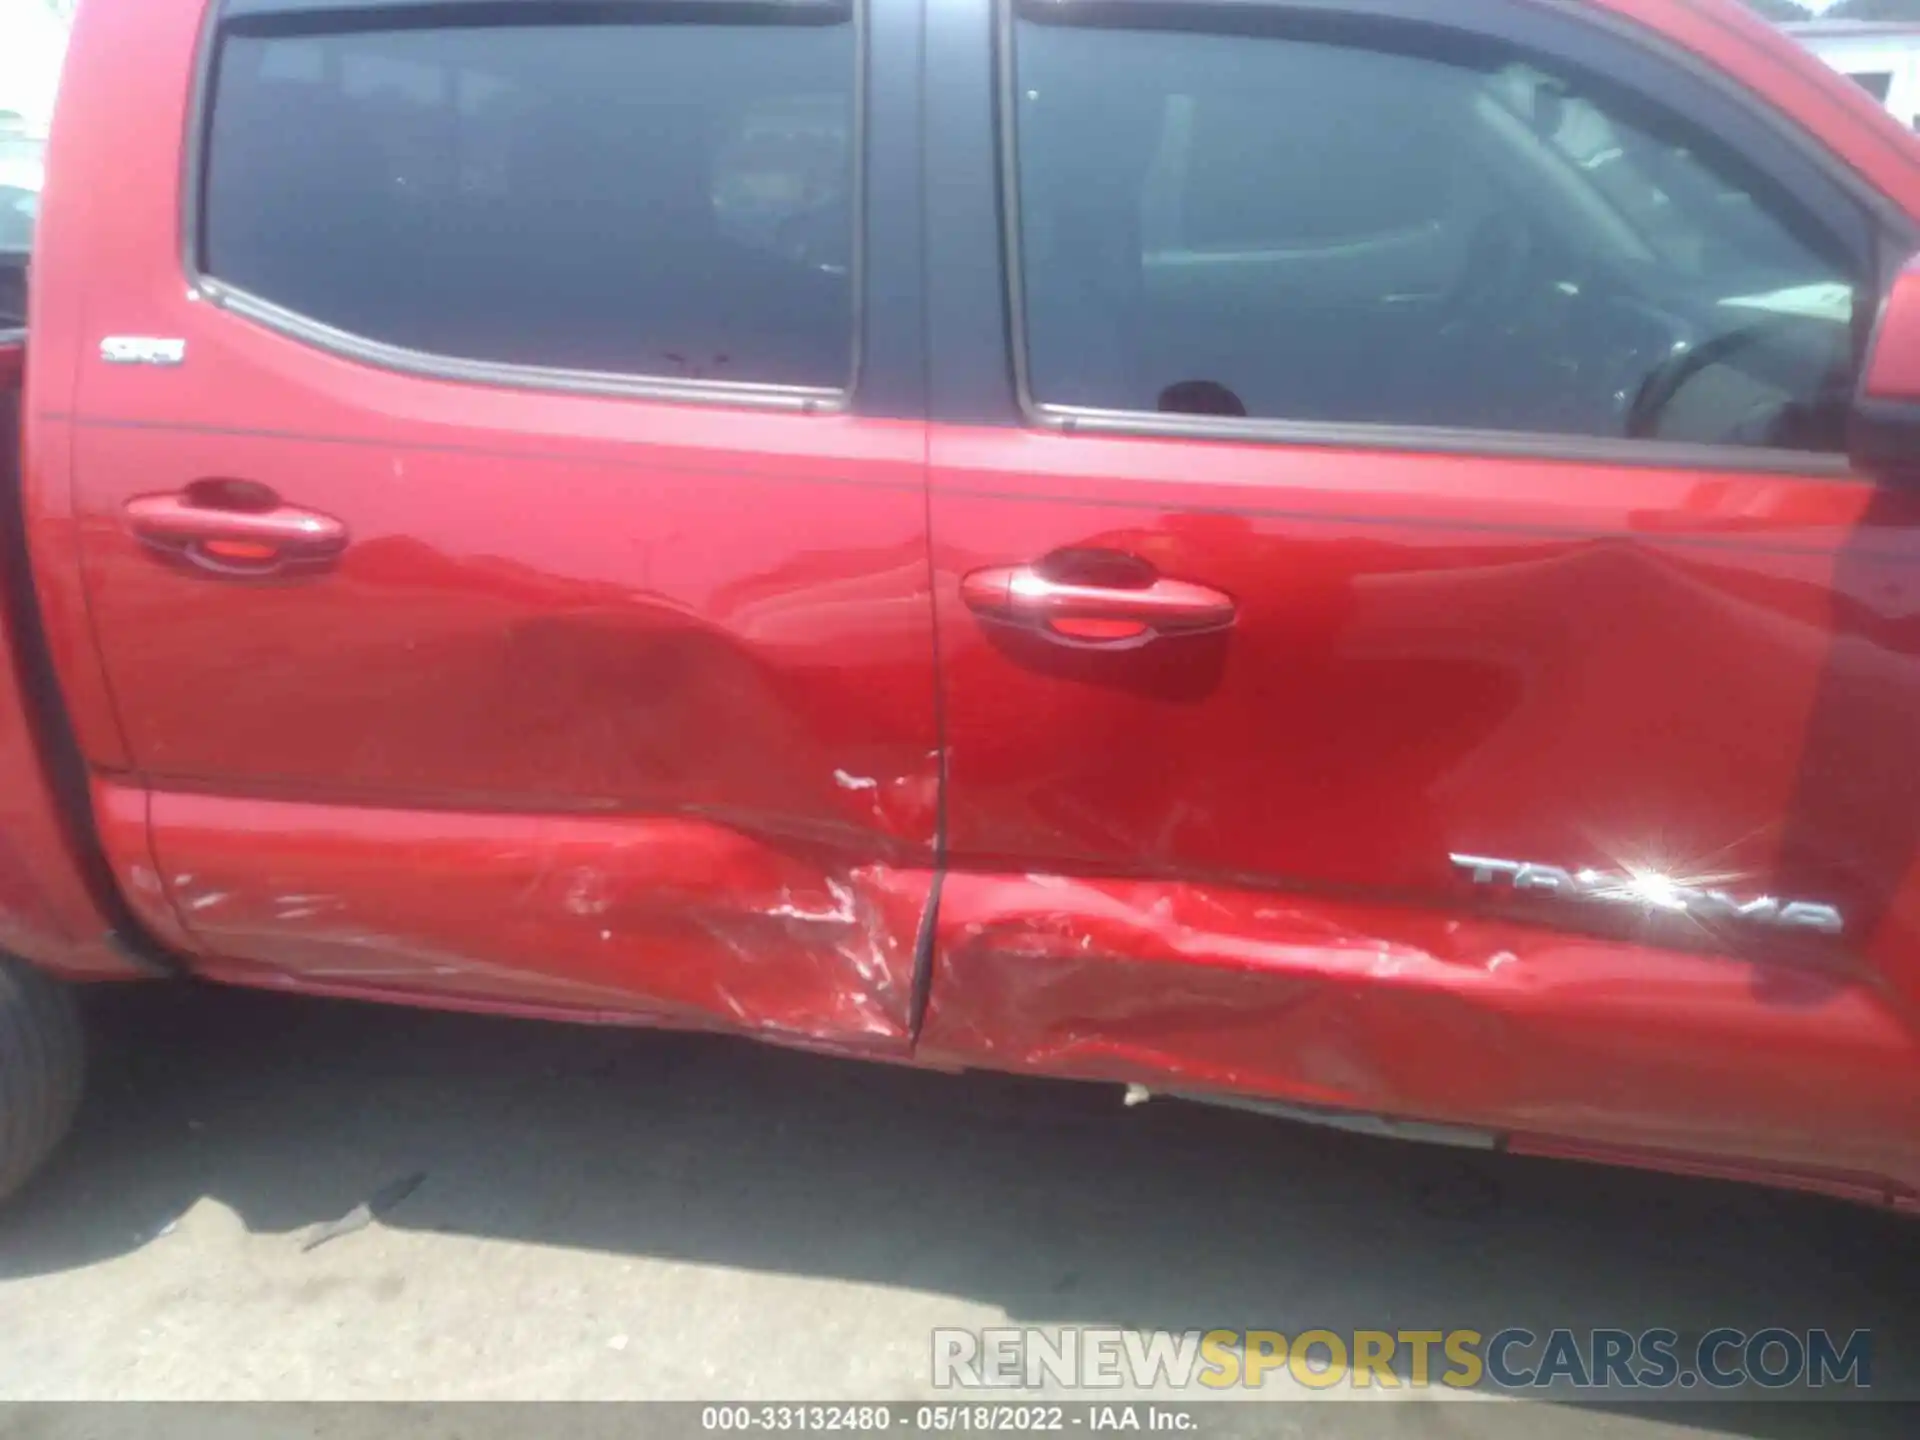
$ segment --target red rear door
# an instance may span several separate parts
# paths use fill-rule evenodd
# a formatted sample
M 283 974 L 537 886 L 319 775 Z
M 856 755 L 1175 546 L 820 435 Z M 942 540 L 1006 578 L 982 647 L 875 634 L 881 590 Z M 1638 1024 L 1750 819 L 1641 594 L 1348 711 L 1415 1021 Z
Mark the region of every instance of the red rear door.
M 927 1045 L 947 1057 L 1573 1137 L 1585 1144 L 1715 1152 L 1886 1174 L 1906 1165 L 1920 1097 L 1908 1011 L 1920 988 L 1908 920 L 1893 915 L 1920 828 L 1910 737 L 1920 706 L 1911 648 L 1915 504 L 1847 475 L 1839 424 L 1878 291 L 1879 216 L 1824 159 L 1639 40 L 1533 6 L 1377 4 L 1336 19 L 1321 8 L 1033 4 L 1012 18 L 1001 79 L 1017 369 L 1011 398 L 951 361 L 938 392 L 931 500 L 950 755 L 949 838 Z M 977 293 L 934 310 L 973 371 L 997 368 Z M 954 292 L 984 283 L 947 250 L 938 283 Z
M 123 880 L 217 975 L 308 987 L 663 1016 L 841 1045 L 900 1048 L 908 1035 L 914 945 L 930 893 L 938 785 L 923 480 L 925 426 L 899 354 L 919 344 L 895 319 L 856 327 L 862 282 L 911 294 L 913 245 L 892 246 L 862 273 L 858 18 L 845 6 L 669 8 L 425 13 L 266 0 L 226 0 L 196 102 L 186 85 L 203 32 L 192 6 L 101 2 L 80 19 L 69 84 L 96 119 L 71 174 L 117 151 L 114 224 L 89 227 L 74 194 L 48 214 L 48 253 L 85 252 L 89 336 L 72 424 L 77 571 L 50 521 L 38 542 L 50 588 L 81 576 L 102 670 L 67 664 Z M 171 149 L 197 102 L 195 165 L 183 183 Z M 857 333 L 881 379 L 856 385 Z

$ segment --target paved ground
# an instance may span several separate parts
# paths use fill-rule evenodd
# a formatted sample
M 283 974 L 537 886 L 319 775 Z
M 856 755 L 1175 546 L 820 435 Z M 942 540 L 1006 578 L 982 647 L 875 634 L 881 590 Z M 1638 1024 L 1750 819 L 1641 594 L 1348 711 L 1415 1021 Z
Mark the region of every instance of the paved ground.
M 1846 1207 L 1731 1187 L 1372 1141 L 1165 1102 L 1125 1110 L 1114 1089 L 920 1073 L 832 1061 L 719 1039 L 555 1027 L 243 995 L 131 993 L 102 1005 L 96 1084 L 79 1132 L 51 1172 L 0 1218 L 0 1399 L 922 1398 L 933 1326 L 1086 1324 L 1174 1330 L 1617 1326 L 1875 1327 L 1877 1381 L 1897 1382 L 1920 1333 L 1920 1227 Z M 1485 1435 L 1487 1411 L 1525 1414 L 1520 1434 L 1537 1437 L 1903 1434 L 1909 1425 L 1856 1406 L 1843 1423 L 1801 1404 L 1737 1414 L 1472 1405 L 1401 1407 L 1387 1432 L 1378 1406 L 1290 1407 L 1293 1434 Z M 303 1252 L 305 1238 L 399 1178 L 424 1173 L 420 1187 L 369 1228 Z M 202 1416 L 182 1433 L 225 1434 Z

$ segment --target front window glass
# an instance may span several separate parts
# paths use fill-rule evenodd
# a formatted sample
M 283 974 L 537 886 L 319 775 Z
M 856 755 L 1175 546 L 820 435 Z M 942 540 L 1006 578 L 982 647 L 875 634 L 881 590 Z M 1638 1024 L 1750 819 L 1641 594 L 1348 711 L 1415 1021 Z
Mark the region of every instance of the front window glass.
M 1854 363 L 1858 277 L 1816 220 L 1719 143 L 1639 97 L 1540 66 L 1491 42 L 1438 45 L 1416 32 L 1392 49 L 1289 37 L 1083 25 L 1033 17 L 1016 27 L 1014 105 L 1029 388 L 1041 404 L 1334 423 L 1457 428 L 1836 450 Z

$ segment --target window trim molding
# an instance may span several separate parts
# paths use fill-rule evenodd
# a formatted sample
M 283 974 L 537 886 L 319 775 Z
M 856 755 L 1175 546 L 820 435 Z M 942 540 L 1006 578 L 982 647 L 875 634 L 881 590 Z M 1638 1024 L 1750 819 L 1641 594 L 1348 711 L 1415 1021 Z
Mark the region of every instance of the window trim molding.
M 1019 168 L 1015 23 L 1026 0 L 992 0 L 1002 259 L 1016 405 L 1028 426 L 1056 434 L 1156 438 L 1417 454 L 1475 455 L 1650 468 L 1864 480 L 1845 454 L 1560 433 L 1273 418 L 1200 416 L 1063 404 L 1038 400 L 1031 388 Z M 1920 247 L 1913 222 L 1814 140 L 1724 75 L 1642 26 L 1559 0 L 1533 0 L 1534 4 L 1564 20 L 1601 30 L 1624 44 L 1639 46 L 1705 84 L 1787 142 L 1831 183 L 1855 201 L 1872 230 L 1872 281 L 1883 293 L 1890 280 L 1886 255 L 1904 243 L 1907 254 Z M 1198 11 L 1249 4 L 1276 11 L 1326 14 L 1325 0 L 1182 0 Z M 1450 17 L 1419 22 L 1467 34 L 1501 37 L 1499 30 Z M 1128 0 L 1093 0 L 1104 8 L 1124 9 Z M 1618 67 L 1603 64 L 1594 68 L 1606 74 Z
M 1631 440 L 1602 436 L 1447 427 L 1188 415 L 1037 403 L 1030 414 L 1036 425 L 1061 435 L 1122 436 L 1284 445 L 1301 448 L 1482 456 L 1492 459 L 1542 459 L 1623 467 L 1774 473 L 1844 479 L 1853 473 L 1844 454 L 1677 441 Z
M 838 415 L 852 410 L 865 361 L 868 52 L 867 0 L 850 0 L 849 21 L 854 31 L 854 83 L 850 141 L 853 162 L 848 369 L 845 384 L 833 387 L 700 379 L 635 372 L 581 370 L 458 357 L 396 345 L 336 327 L 205 272 L 200 260 L 214 78 L 227 8 L 223 0 L 209 0 L 197 42 L 179 179 L 179 254 L 189 302 L 203 302 L 324 353 L 396 374 L 457 383 L 576 395 L 698 404 L 812 415 Z M 384 9 L 405 9 L 405 0 L 375 1 L 356 14 L 376 16 Z

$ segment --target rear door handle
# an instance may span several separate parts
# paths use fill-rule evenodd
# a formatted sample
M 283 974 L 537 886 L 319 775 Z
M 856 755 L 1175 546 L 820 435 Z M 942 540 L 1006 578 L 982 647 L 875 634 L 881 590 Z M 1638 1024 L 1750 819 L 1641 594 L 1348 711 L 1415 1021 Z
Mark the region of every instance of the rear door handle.
M 1160 577 L 1138 587 L 1079 584 L 1049 579 L 1032 565 L 975 570 L 961 579 L 962 600 L 982 617 L 1035 630 L 1069 642 L 1120 645 L 1145 642 L 1159 636 L 1193 635 L 1224 630 L 1234 625 L 1236 609 L 1233 597 L 1208 586 Z
M 271 489 L 251 482 L 212 480 L 195 482 L 180 492 L 134 497 L 125 506 L 126 521 L 136 537 L 158 553 L 183 560 L 210 574 L 238 577 L 257 577 L 330 564 L 346 547 L 349 537 L 345 525 L 334 517 L 283 504 Z

